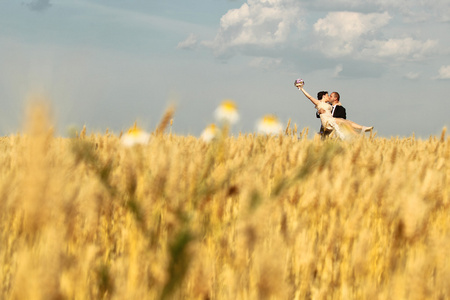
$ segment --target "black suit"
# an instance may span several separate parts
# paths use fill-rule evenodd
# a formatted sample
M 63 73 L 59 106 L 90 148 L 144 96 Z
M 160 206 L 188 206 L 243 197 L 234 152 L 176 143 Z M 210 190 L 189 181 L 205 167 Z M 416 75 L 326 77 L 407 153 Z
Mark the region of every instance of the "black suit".
M 346 119 L 346 111 L 344 107 L 340 105 L 336 105 L 334 110 L 332 114 L 333 117 L 336 118 L 341 118 Z
M 344 107 L 340 105 L 336 105 L 333 111 L 332 112 L 332 116 L 335 118 L 341 118 L 346 119 L 346 111 Z M 320 130 L 319 132 L 322 137 L 327 136 L 332 132 L 330 131 L 324 131 L 324 129 L 322 125 L 321 124 Z M 320 119 L 320 115 L 317 111 L 316 113 L 316 117 Z

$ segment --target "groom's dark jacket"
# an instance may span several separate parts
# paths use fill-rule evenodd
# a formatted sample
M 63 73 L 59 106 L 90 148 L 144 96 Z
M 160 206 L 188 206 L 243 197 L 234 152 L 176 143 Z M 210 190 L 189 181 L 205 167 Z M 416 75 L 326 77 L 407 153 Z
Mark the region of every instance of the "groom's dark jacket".
M 341 118 L 346 119 L 346 111 L 344 107 L 340 105 L 336 105 L 335 110 L 334 108 L 333 114 L 332 114 L 334 118 Z

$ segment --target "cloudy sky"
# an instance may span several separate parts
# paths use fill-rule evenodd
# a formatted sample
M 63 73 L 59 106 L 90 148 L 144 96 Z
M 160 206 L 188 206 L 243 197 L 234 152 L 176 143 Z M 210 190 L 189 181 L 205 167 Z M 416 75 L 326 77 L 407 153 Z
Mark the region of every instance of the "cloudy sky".
M 107 129 L 116 133 L 128 129 L 135 121 L 149 132 L 155 128 L 165 109 L 172 103 L 177 107 L 173 125 L 173 133 L 197 135 L 214 120 L 213 111 L 225 99 L 233 99 L 238 105 L 241 117 L 233 132 L 254 132 L 256 120 L 267 114 L 275 114 L 285 125 L 290 118 L 299 128 L 308 127 L 315 133 L 321 122 L 314 116 L 314 106 L 292 85 L 295 79 L 304 78 L 306 90 L 314 96 L 319 90 L 339 91 L 349 119 L 361 124 L 374 127 L 380 137 L 417 135 L 426 139 L 429 135 L 439 135 L 444 126 L 449 126 L 450 68 L 450 1 L 446 0 L 234 0 L 177 0 L 167 1 L 145 0 L 28 0 L 16 1 L 0 0 L 0 134 L 7 135 L 21 130 L 26 102 L 35 95 L 43 95 L 51 101 L 57 130 L 64 135 L 69 127 L 86 125 L 89 131 L 103 132 Z

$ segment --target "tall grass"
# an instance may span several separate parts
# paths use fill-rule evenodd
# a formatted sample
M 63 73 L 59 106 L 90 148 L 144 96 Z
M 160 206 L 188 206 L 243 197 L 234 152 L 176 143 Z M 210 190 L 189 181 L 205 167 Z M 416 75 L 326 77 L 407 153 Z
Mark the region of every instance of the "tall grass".
M 255 136 L 251 134 L 222 138 L 208 145 L 193 136 L 180 136 L 163 133 L 174 111 L 169 111 L 147 145 L 124 148 L 117 135 L 88 133 L 86 129 L 71 138 L 60 138 L 53 135 L 48 110 L 39 105 L 31 109 L 24 133 L 0 138 L 0 299 L 443 299 L 450 298 L 450 249 L 450 140 L 444 130 L 441 136 L 422 140 L 414 138 L 363 138 L 348 142 L 305 138 L 303 129 L 301 140 L 292 131 L 280 137 Z

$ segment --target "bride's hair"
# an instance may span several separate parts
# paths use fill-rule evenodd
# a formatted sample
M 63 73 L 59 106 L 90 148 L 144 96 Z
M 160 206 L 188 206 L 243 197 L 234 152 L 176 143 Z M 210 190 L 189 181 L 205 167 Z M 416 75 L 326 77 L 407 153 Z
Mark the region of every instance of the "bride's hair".
M 322 99 L 324 95 L 328 94 L 328 92 L 326 91 L 320 91 L 319 93 L 318 91 L 317 98 L 319 100 L 321 100 Z

